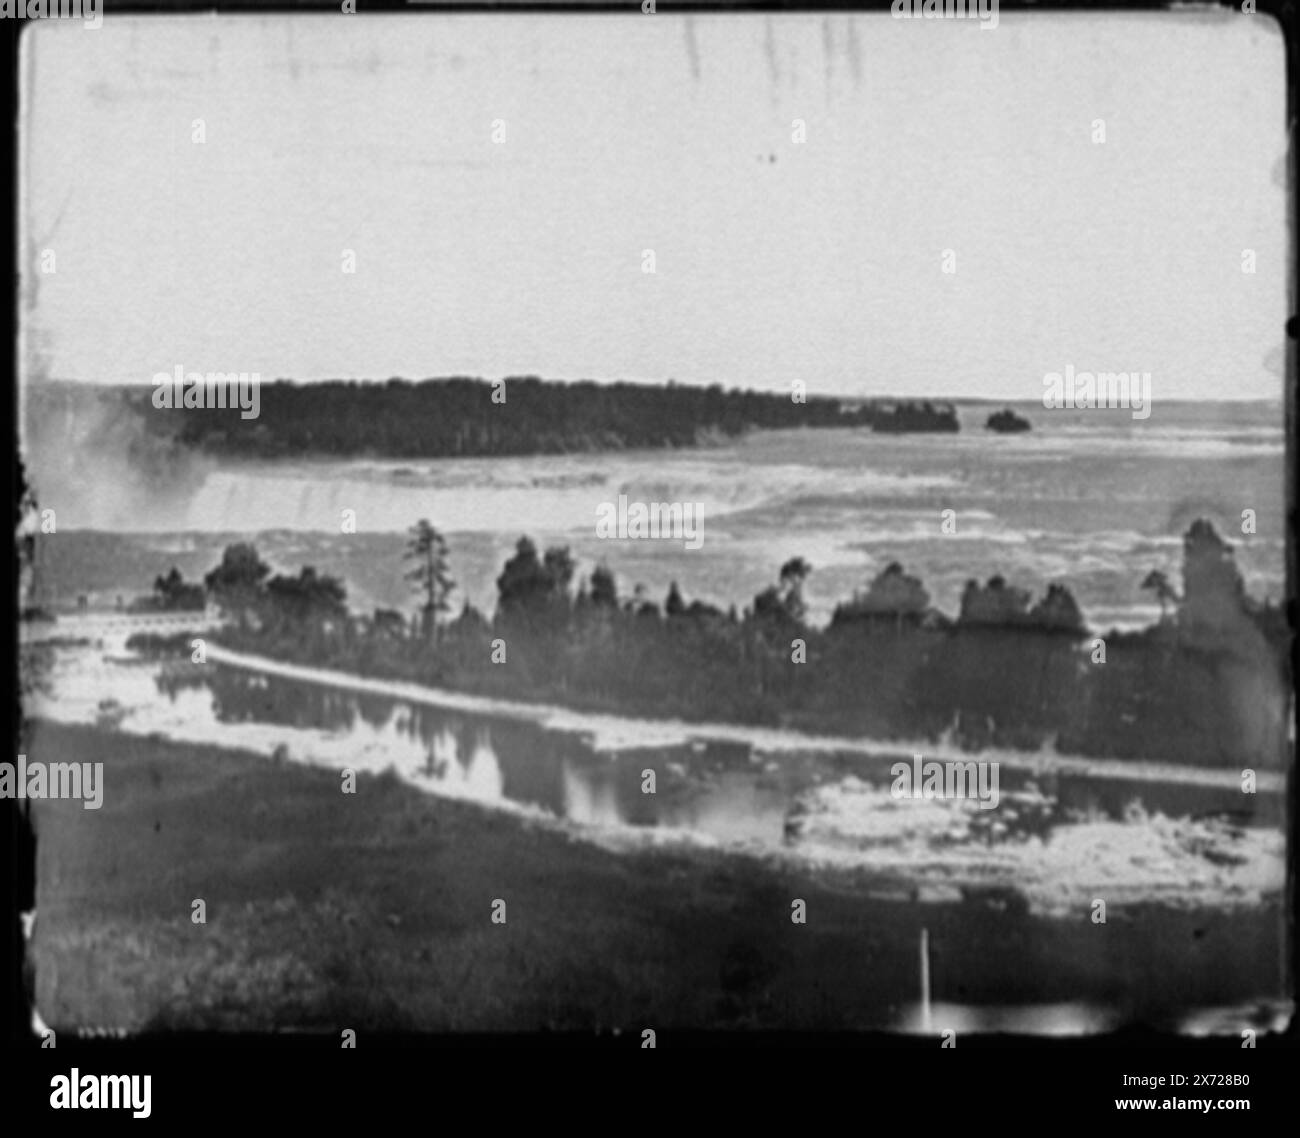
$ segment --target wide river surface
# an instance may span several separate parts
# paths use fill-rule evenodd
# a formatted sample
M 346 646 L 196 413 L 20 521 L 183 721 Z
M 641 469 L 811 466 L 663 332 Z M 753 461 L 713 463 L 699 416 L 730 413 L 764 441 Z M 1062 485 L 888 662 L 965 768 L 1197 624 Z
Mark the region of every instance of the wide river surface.
M 42 576 L 48 603 L 69 606 L 85 593 L 93 606 L 147 590 L 157 574 L 176 564 L 191 580 L 203 576 L 230 540 L 254 540 L 264 559 L 293 573 L 304 563 L 343 577 L 355 606 L 413 607 L 402 559 L 405 531 L 422 517 L 449 535 L 451 567 L 463 598 L 489 613 L 495 606 L 495 580 L 521 534 L 573 549 L 580 579 L 603 560 L 628 595 L 640 584 L 659 602 L 676 579 L 686 597 L 743 609 L 796 554 L 814 567 L 807 589 L 811 618 L 818 622 L 893 560 L 921 578 L 938 607 L 955 614 L 965 581 L 998 575 L 1038 593 L 1051 581 L 1067 582 L 1094 629 L 1150 624 L 1159 614 L 1157 600 L 1140 585 L 1153 567 L 1180 584 L 1183 535 L 1194 518 L 1207 517 L 1237 549 L 1237 561 L 1254 596 L 1282 598 L 1285 568 L 1284 435 L 1280 406 L 1255 404 L 1158 404 L 1146 421 L 1126 411 L 1055 411 L 1022 406 L 1034 428 L 1027 434 L 997 436 L 981 428 L 990 407 L 963 407 L 961 434 L 876 435 L 864 430 L 768 431 L 722 447 L 669 451 L 415 461 L 334 461 L 239 465 L 195 464 L 164 479 L 95 472 L 91 440 L 67 456 L 36 455 L 37 490 L 59 503 L 60 556 L 47 558 Z M 698 549 L 681 540 L 604 540 L 595 533 L 599 510 L 622 495 L 631 503 L 690 503 L 703 519 Z M 1253 511 L 1253 533 L 1242 532 L 1246 510 Z
M 894 559 L 922 578 L 937 605 L 953 613 L 964 581 L 999 574 L 1026 588 L 1067 581 L 1094 629 L 1146 624 L 1160 611 L 1139 583 L 1152 567 L 1181 583 L 1181 536 L 1195 517 L 1208 517 L 1233 544 L 1248 588 L 1257 596 L 1282 597 L 1284 581 L 1283 433 L 1279 409 L 1259 404 L 1156 407 L 1151 417 L 1024 408 L 1035 426 L 1028 435 L 992 436 L 979 428 L 989 408 L 964 408 L 961 435 L 881 436 L 859 431 L 774 432 L 703 450 L 482 460 L 270 464 L 199 469 L 163 497 L 86 493 L 60 512 L 59 556 L 41 562 L 47 602 L 65 611 L 83 594 L 93 610 L 141 591 L 174 563 L 192 580 L 210 569 L 229 540 L 251 540 L 278 571 L 309 564 L 344 578 L 352 605 L 412 608 L 401 557 L 405 528 L 425 516 L 450 535 L 452 568 L 466 599 L 491 612 L 495 578 L 520 534 L 572 547 L 582 576 L 601 560 L 613 567 L 624 594 L 643 583 L 657 600 L 675 579 L 687 597 L 743 606 L 795 554 L 813 564 L 809 598 L 814 621 Z M 143 661 L 124 648 L 129 628 L 91 612 L 32 633 L 59 637 L 45 687 L 27 709 L 44 718 L 280 756 L 290 761 L 395 774 L 430 793 L 471 799 L 610 851 L 648 842 L 730 849 L 740 856 L 793 861 L 863 880 L 874 893 L 924 905 L 1014 894 L 1027 913 L 1048 920 L 1076 920 L 1094 896 L 1205 913 L 1211 921 L 1277 906 L 1285 880 L 1284 781 L 1278 772 L 1262 772 L 1257 795 L 1241 794 L 1240 773 L 1010 752 L 961 757 L 941 746 L 601 716 L 471 697 L 212 652 L 207 665 Z M 967 800 L 902 800 L 891 794 L 891 766 L 922 751 L 926 759 L 971 758 L 999 765 L 998 809 Z M 624 493 L 632 501 L 698 502 L 704 519 L 700 549 L 675 541 L 603 541 L 595 535 L 596 510 Z M 1104 1006 L 1075 1010 L 1006 1021 L 1024 1030 L 1095 1029 L 1108 1023 Z M 1239 1024 L 1246 1013 L 1213 1011 L 1189 992 L 1190 1029 Z M 1274 972 L 1238 986 L 1247 1004 L 1274 1007 L 1282 981 Z M 956 533 L 942 531 L 942 511 L 955 510 Z M 355 534 L 339 526 L 355 510 Z

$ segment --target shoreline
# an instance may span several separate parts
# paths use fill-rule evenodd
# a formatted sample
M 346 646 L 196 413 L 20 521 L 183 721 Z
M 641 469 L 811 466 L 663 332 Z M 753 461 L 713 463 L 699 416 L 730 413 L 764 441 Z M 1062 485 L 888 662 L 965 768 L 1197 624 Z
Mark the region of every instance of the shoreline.
M 100 1023 L 138 1032 L 203 1029 L 625 1031 L 637 1047 L 640 1029 L 907 1030 L 917 1000 L 916 947 L 921 928 L 929 929 L 935 1006 L 1091 1004 L 1123 1023 L 1180 1024 L 1197 1009 L 1229 1006 L 1240 1025 L 1276 1028 L 1279 910 L 1275 903 L 1229 913 L 1142 903 L 1117 905 L 1109 927 L 1029 915 L 983 900 L 918 902 L 869 896 L 809 868 L 770 864 L 722 851 L 654 847 L 613 853 L 472 803 L 425 795 L 389 776 L 360 774 L 355 796 L 341 794 L 334 770 L 269 762 L 255 754 L 31 720 L 27 750 L 40 759 L 103 759 L 111 782 L 103 808 L 88 825 L 78 802 L 47 800 L 32 804 L 38 843 L 38 915 L 31 950 L 40 1016 L 55 1030 Z M 1119 973 L 1098 963 L 1093 936 L 1107 936 L 1124 965 Z M 807 902 L 807 924 L 790 922 L 792 897 Z M 507 924 L 491 923 L 492 899 L 507 900 Z M 206 899 L 207 924 L 191 923 L 191 900 Z M 1263 999 L 1274 1006 L 1267 1014 L 1245 1010 Z
M 1241 769 L 1183 766 L 1147 760 L 1107 759 L 990 749 L 973 753 L 933 743 L 815 735 L 797 731 L 736 724 L 649 719 L 540 703 L 505 699 L 391 679 L 374 678 L 238 652 L 209 641 L 206 652 L 211 662 L 291 679 L 479 715 L 523 720 L 550 730 L 593 735 L 599 750 L 633 750 L 654 746 L 679 745 L 696 741 L 746 744 L 760 753 L 799 750 L 858 754 L 885 762 L 911 758 L 918 750 L 932 759 L 955 762 L 994 761 L 1033 773 L 1078 775 L 1228 788 L 1240 786 Z M 1256 782 L 1258 790 L 1278 794 L 1285 789 L 1286 771 L 1257 770 Z

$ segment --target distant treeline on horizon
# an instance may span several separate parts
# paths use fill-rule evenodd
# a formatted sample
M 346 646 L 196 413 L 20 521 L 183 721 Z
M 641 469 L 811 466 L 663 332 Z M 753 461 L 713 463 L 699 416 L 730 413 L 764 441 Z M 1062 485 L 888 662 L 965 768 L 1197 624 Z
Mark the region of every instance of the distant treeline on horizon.
M 75 410 L 87 399 L 110 402 L 116 410 L 140 416 L 146 431 L 157 439 L 215 454 L 260 458 L 291 457 L 459 457 L 687 447 L 738 437 L 751 430 L 852 427 L 882 429 L 905 415 L 911 429 L 956 429 L 954 413 L 946 401 L 808 395 L 794 382 L 786 393 L 667 384 L 570 382 L 521 377 L 495 381 L 460 377 L 420 380 L 294 382 L 283 379 L 261 384 L 259 417 L 245 419 L 238 408 L 205 407 L 184 415 L 152 405 L 152 386 L 51 384 L 31 391 L 32 400 L 52 410 Z

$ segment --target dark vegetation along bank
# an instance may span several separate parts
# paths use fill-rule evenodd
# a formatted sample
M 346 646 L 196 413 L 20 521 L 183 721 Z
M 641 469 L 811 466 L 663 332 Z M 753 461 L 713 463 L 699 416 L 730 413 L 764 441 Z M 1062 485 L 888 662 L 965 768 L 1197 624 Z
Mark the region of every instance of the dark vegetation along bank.
M 432 458 L 682 447 L 737 437 L 751 430 L 850 427 L 887 431 L 958 430 L 956 412 L 950 405 L 898 400 L 850 400 L 805 394 L 801 389 L 774 393 L 666 384 L 563 382 L 524 377 L 494 382 L 468 378 L 376 382 L 332 381 L 300 385 L 283 379 L 261 384 L 257 418 L 244 419 L 240 407 L 205 407 L 203 414 L 177 414 L 154 407 L 152 386 L 99 389 L 53 384 L 34 393 L 29 415 L 33 422 L 64 423 L 83 417 L 98 424 L 135 424 L 143 429 L 134 442 L 133 462 L 155 461 L 171 447 L 181 454 L 199 450 L 214 455 L 255 459 L 326 457 Z
M 684 597 L 673 582 L 662 604 L 619 596 L 614 574 L 603 564 L 575 585 L 576 564 L 566 547 L 540 551 L 525 537 L 499 575 L 497 608 L 491 619 L 466 604 L 454 616 L 445 542 L 427 521 L 414 527 L 407 553 L 410 581 L 421 603 L 413 618 L 391 609 L 353 615 L 343 582 L 305 566 L 294 576 L 273 573 L 249 544 L 232 545 L 205 579 L 203 591 L 230 619 L 219 639 L 232 648 L 312 665 L 496 696 L 640 716 L 792 727 L 815 733 L 950 741 L 969 750 L 993 746 L 1033 750 L 1053 743 L 1063 753 L 1231 767 L 1277 767 L 1286 748 L 1290 635 L 1283 610 L 1246 595 L 1231 547 L 1203 520 L 1185 534 L 1182 594 L 1157 570 L 1143 580 L 1162 605 L 1162 620 L 1138 633 L 1090 632 L 1068 588 L 1053 584 L 1039 600 L 999 578 L 968 583 L 955 619 L 934 609 L 923 583 L 894 562 L 836 610 L 827 628 L 808 625 L 802 592 L 812 567 L 794 557 L 742 613 Z M 163 608 L 197 600 L 195 589 L 171 573 L 155 582 L 155 604 Z
M 255 754 L 38 721 L 33 724 L 27 753 L 65 761 L 99 761 L 113 771 L 111 789 L 91 826 L 76 800 L 35 801 L 41 894 L 33 944 L 37 1006 L 60 1040 L 76 1026 L 107 1024 L 142 1032 L 175 1030 L 320 1031 L 487 1031 L 620 1029 L 630 1050 L 652 1026 L 665 1047 L 674 1028 L 880 1029 L 893 1025 L 917 993 L 917 939 L 927 927 L 935 998 L 997 1004 L 1012 990 L 1034 1002 L 1104 1001 L 1127 1015 L 1152 1021 L 1186 1012 L 1189 990 L 1217 1005 L 1252 999 L 1278 959 L 1280 922 L 1271 908 L 1218 915 L 1146 904 L 1125 907 L 1125 936 L 1102 959 L 1074 922 L 1034 917 L 975 901 L 927 905 L 873 897 L 820 869 L 745 859 L 703 849 L 642 849 L 615 856 L 566 835 L 467 803 L 427 796 L 389 775 L 359 775 L 356 795 L 341 795 L 335 771 L 269 762 Z M 811 919 L 800 926 L 789 920 L 791 897 L 804 898 Z M 507 900 L 508 923 L 491 923 L 491 898 Z M 190 900 L 206 899 L 206 924 L 190 922 Z

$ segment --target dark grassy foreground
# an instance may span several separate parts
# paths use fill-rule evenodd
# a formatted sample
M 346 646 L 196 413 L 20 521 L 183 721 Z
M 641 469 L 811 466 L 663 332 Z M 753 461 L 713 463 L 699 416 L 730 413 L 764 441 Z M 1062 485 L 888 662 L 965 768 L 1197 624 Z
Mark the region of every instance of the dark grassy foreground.
M 1109 924 L 1040 920 L 987 903 L 928 905 L 869 898 L 863 880 L 814 883 L 810 876 L 731 855 L 658 850 L 617 855 L 477 806 L 432 798 L 389 777 L 359 777 L 356 796 L 342 795 L 336 771 L 276 764 L 256 755 L 34 722 L 26 748 L 29 760 L 105 762 L 105 800 L 98 813 L 65 801 L 34 804 L 38 838 L 38 920 L 34 947 L 38 1008 L 55 1030 L 112 1025 L 137 1029 L 506 1030 L 642 1028 L 884 1028 L 917 994 L 918 929 L 929 928 L 935 1000 L 975 1002 L 1103 1000 L 1151 1022 L 1170 1009 L 1248 999 L 1277 991 L 1278 921 L 1275 909 L 1228 917 L 1150 909 L 1111 910 Z M 807 901 L 808 924 L 791 924 L 791 899 Z M 507 924 L 490 923 L 493 898 L 507 901 Z M 207 901 L 207 925 L 190 922 L 193 899 Z

